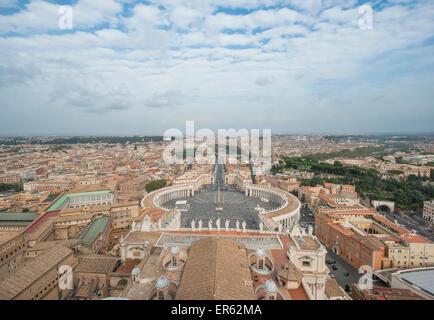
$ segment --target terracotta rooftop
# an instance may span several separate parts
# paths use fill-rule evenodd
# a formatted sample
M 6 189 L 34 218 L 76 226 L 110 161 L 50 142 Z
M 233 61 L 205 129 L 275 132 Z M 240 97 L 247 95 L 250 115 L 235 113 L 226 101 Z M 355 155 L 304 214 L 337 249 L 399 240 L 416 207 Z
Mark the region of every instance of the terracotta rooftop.
M 21 232 L 17 231 L 19 232 L 12 231 L 14 232 L 0 232 L 0 244 L 1 244 L 13 239 L 19 235 L 20 235 Z
M 293 263 L 289 262 L 286 262 L 288 263 L 279 266 L 277 272 L 278 276 L 288 281 L 299 281 L 303 278 L 303 274 Z
M 374 220 L 378 221 L 382 223 L 395 231 L 400 234 L 407 234 L 410 232 L 406 228 L 399 226 L 393 222 L 388 219 L 377 214 L 375 215 L 373 215 Z
M 336 297 L 340 297 L 345 295 L 345 294 L 342 290 L 342 289 L 334 279 L 328 279 L 326 280 L 325 289 L 325 294 L 329 297 L 331 298 Z
M 288 290 L 292 300 L 310 300 L 302 284 L 296 289 Z
M 92 273 L 100 273 L 107 274 L 113 271 L 116 265 L 120 259 L 116 257 L 105 256 L 101 255 L 86 255 L 88 256 L 83 256 L 79 258 L 79 264 L 75 271 L 75 272 Z
M 26 263 L 13 274 L 2 281 L 0 281 L 0 300 L 11 300 L 21 292 L 47 272 L 65 259 L 70 255 L 72 255 L 72 251 L 64 246 L 56 245 L 35 258 Z
M 431 243 L 430 241 L 426 239 L 419 235 L 412 235 L 408 234 L 406 235 L 401 235 L 401 238 L 410 243 Z
M 202 240 L 193 242 L 190 249 L 189 254 L 176 298 L 180 300 L 254 300 L 255 298 L 251 276 L 245 246 L 237 242 L 230 239 L 218 238 L 209 238 Z

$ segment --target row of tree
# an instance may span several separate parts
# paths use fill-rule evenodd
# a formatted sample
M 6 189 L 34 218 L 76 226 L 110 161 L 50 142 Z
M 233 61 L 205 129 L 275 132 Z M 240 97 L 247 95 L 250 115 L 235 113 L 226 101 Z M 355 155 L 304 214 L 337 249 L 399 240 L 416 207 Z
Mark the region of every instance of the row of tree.
M 431 178 L 414 176 L 413 174 L 404 181 L 391 178 L 387 179 L 383 179 L 377 170 L 361 168 L 356 166 L 344 166 L 336 160 L 333 164 L 321 163 L 309 158 L 286 158 L 279 165 L 272 168 L 273 173 L 281 172 L 287 168 L 312 172 L 316 173 L 312 179 L 303 179 L 301 185 L 304 186 L 314 186 L 327 182 L 339 184 L 344 184 L 355 185 L 357 193 L 363 198 L 368 198 L 371 200 L 385 200 L 394 201 L 397 208 L 404 210 L 415 210 L 423 206 L 423 201 L 434 199 L 434 171 L 431 175 Z M 325 177 L 323 176 L 334 175 L 334 178 Z
M 158 179 L 160 180 L 155 180 L 148 183 L 145 188 L 148 193 L 162 188 L 166 186 L 167 183 L 166 180 L 162 179 Z
M 23 191 L 23 185 L 21 184 L 8 184 L 0 183 L 0 192 L 9 191 L 19 192 Z

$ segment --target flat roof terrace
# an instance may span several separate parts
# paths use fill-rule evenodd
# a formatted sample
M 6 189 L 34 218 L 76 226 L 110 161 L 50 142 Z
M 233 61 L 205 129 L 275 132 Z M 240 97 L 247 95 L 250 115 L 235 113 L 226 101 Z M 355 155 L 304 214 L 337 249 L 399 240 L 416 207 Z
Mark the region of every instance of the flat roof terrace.
M 212 234 L 188 233 L 179 233 L 171 232 L 169 233 L 163 233 L 155 245 L 157 247 L 167 247 L 171 246 L 190 247 L 193 242 L 209 238 L 228 238 L 241 243 L 249 250 L 263 249 L 274 250 L 281 250 L 283 247 L 282 243 L 279 237 L 275 235 L 265 236 L 267 235 L 248 235 L 244 236 L 233 234 L 218 234 L 213 232 Z

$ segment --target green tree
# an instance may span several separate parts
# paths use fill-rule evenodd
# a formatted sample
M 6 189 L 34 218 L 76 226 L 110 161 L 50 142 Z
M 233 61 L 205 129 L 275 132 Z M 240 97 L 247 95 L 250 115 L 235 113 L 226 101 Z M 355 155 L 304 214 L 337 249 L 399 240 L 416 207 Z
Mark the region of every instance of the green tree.
M 148 193 L 162 188 L 166 186 L 167 183 L 166 180 L 162 179 L 158 179 L 160 180 L 155 180 L 148 183 L 145 188 Z

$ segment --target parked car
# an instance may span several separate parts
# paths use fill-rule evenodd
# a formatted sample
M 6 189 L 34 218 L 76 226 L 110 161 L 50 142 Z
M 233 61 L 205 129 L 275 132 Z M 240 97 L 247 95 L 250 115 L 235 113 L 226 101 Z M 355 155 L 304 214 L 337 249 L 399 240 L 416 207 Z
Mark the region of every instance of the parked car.
M 329 260 L 326 260 L 326 264 L 331 264 L 333 263 Z
M 345 272 L 344 275 L 346 277 L 347 277 L 351 274 L 349 272 Z
M 334 264 L 332 267 L 333 270 L 337 270 L 338 269 Z

